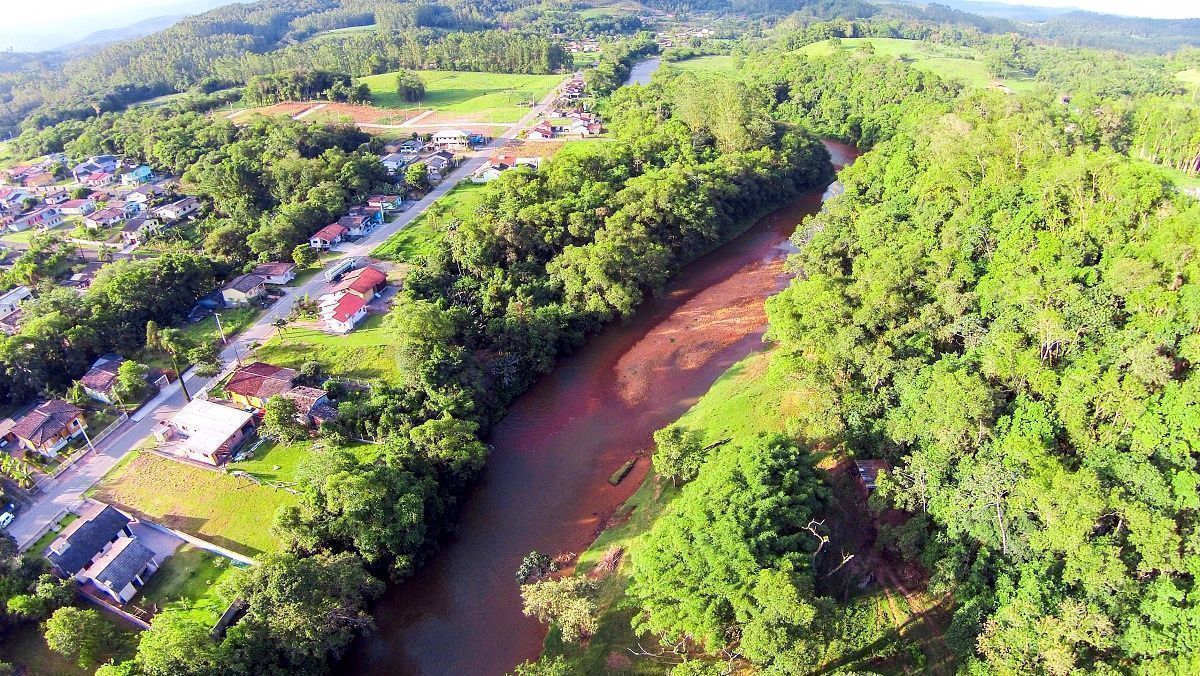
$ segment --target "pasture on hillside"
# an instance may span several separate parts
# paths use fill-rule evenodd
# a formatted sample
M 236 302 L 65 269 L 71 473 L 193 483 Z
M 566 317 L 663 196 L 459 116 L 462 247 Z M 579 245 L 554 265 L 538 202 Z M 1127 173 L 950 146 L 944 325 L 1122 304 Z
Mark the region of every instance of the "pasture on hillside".
M 835 49 L 852 50 L 868 44 L 873 48 L 876 55 L 889 56 L 900 60 L 918 69 L 927 71 L 949 80 L 958 80 L 973 88 L 984 88 L 994 85 L 1000 85 L 1015 91 L 1026 91 L 1037 85 L 1031 78 L 993 78 L 978 53 L 968 48 L 914 40 L 891 38 L 843 38 L 838 43 L 827 41 L 810 44 L 800 49 L 802 53 L 815 56 L 832 54 Z
M 373 104 L 378 107 L 397 109 L 423 108 L 436 110 L 440 114 L 454 115 L 470 121 L 493 123 L 512 123 L 518 121 L 530 108 L 564 78 L 560 75 L 538 75 L 445 71 L 417 71 L 426 87 L 425 97 L 419 102 L 407 102 L 397 94 L 396 73 L 386 73 L 362 78 L 358 81 L 365 83 L 371 88 Z

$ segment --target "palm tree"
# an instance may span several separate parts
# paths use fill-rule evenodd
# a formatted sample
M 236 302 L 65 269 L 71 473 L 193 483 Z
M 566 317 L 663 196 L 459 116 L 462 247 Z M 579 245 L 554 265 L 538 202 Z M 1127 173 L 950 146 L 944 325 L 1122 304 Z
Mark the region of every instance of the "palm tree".
M 147 348 L 164 352 L 170 356 L 173 367 L 176 372 L 186 401 L 190 402 L 192 398 L 187 388 L 184 373 L 180 370 L 178 356 L 187 350 L 187 341 L 181 330 L 172 328 L 160 329 L 154 321 L 147 322 L 146 341 Z

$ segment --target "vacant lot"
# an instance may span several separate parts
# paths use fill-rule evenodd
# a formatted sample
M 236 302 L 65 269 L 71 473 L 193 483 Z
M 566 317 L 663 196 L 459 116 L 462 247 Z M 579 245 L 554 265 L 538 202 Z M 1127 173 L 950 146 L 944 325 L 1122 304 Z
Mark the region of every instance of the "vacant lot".
M 840 49 L 851 50 L 868 43 L 872 46 L 875 54 L 897 58 L 919 69 L 934 73 L 944 78 L 962 81 L 970 87 L 983 88 L 1000 84 L 1015 91 L 1029 90 L 1036 85 L 1034 80 L 1027 78 L 993 78 L 982 61 L 977 59 L 978 54 L 967 48 L 914 40 L 887 38 L 848 38 L 840 40 Z M 829 40 L 804 46 L 800 51 L 812 55 L 830 54 L 839 47 Z
M 290 443 L 267 440 L 257 448 L 251 459 L 229 464 L 230 469 L 240 470 L 252 474 L 256 477 L 268 481 L 295 482 L 297 470 L 305 459 L 315 453 L 320 454 L 332 452 L 315 446 L 313 441 L 307 440 Z M 372 460 L 378 455 L 377 446 L 366 443 L 356 443 L 346 448 L 364 461 Z
M 420 71 L 419 75 L 426 85 L 426 96 L 419 102 L 406 102 L 397 93 L 395 72 L 366 77 L 359 80 L 370 86 L 374 105 L 386 108 L 415 108 L 419 106 L 458 117 L 465 121 L 496 123 L 512 123 L 518 121 L 527 110 L 563 79 L 561 75 L 535 75 L 440 71 Z
M 124 510 L 248 555 L 255 555 L 276 550 L 280 543 L 268 530 L 279 506 L 295 503 L 298 498 L 294 494 L 260 485 L 246 478 L 239 478 L 176 461 L 148 452 L 141 452 L 132 455 L 113 469 L 93 490 L 91 496 Z
M 1200 85 L 1200 68 L 1187 69 L 1176 74 L 1176 78 L 1182 81 L 1193 84 Z
M 383 327 L 383 316 L 375 315 L 367 318 L 352 333 L 345 335 L 331 335 L 317 328 L 295 325 L 286 328 L 282 336 L 276 335 L 258 349 L 254 355 L 259 360 L 278 365 L 298 368 L 308 361 L 316 361 L 321 364 L 323 372 L 332 376 L 363 380 L 379 378 L 395 382 L 399 377 L 396 361 L 397 351 L 390 332 Z
M 235 575 L 235 568 L 231 560 L 189 544 L 183 546 L 167 559 L 133 601 L 136 606 L 157 612 L 170 607 L 191 614 L 206 625 L 213 625 L 224 611 L 226 604 L 220 600 L 215 592 L 216 586 L 224 577 Z
M 377 248 L 371 252 L 371 257 L 396 262 L 413 263 L 434 252 L 441 243 L 444 224 L 449 220 L 459 218 L 475 209 L 479 202 L 482 190 L 486 184 L 477 184 L 466 181 L 458 184 L 410 224 L 396 233 Z

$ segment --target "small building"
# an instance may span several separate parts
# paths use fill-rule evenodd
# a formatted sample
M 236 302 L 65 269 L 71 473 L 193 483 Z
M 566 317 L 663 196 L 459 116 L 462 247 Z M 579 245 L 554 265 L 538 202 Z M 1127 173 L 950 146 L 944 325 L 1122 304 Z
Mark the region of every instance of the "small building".
M 255 429 L 254 413 L 204 399 L 193 399 L 171 418 L 158 424 L 153 433 L 160 443 L 159 450 L 183 458 L 215 466 L 223 465 L 228 461 L 234 451 Z
M 91 229 L 96 229 L 104 227 L 109 227 L 124 220 L 125 215 L 123 210 L 109 207 L 95 212 L 85 217 L 84 222 L 86 226 Z
M 266 284 L 277 285 L 284 285 L 295 279 L 295 264 L 284 262 L 271 262 L 258 265 L 253 269 L 252 274 L 262 278 Z
M 57 207 L 64 215 L 77 215 L 81 216 L 86 215 L 96 210 L 96 204 L 94 200 L 87 198 L 80 199 L 72 199 L 62 203 Z
M 388 282 L 386 273 L 372 266 L 365 266 L 347 273 L 341 282 L 333 289 L 332 293 L 346 292 L 357 296 L 367 302 L 372 300 L 387 287 Z
M 555 138 L 555 133 L 550 123 L 546 121 L 542 121 L 529 130 L 526 135 L 526 140 L 549 140 Z
M 876 489 L 878 475 L 890 471 L 890 467 L 887 462 L 882 460 L 867 459 L 865 460 L 854 460 L 854 466 L 860 487 L 869 495 Z
M 427 174 L 430 180 L 439 180 L 445 176 L 454 166 L 454 155 L 445 151 L 440 151 L 430 156 L 425 162 Z
M 64 222 L 63 215 L 59 207 L 47 206 L 15 218 L 8 228 L 18 232 L 34 228 L 45 230 L 56 228 Z
M 423 141 L 413 138 L 411 138 L 401 142 L 398 148 L 398 152 L 411 155 L 417 155 L 424 149 L 425 145 Z
M 150 237 L 161 229 L 158 219 L 141 216 L 128 220 L 122 228 L 121 236 L 123 241 L 128 245 L 139 245 L 143 243 Z
M 55 573 L 66 579 L 73 579 L 90 592 L 104 594 L 120 605 L 128 603 L 157 570 L 159 565 L 153 551 L 139 540 L 129 527 L 134 520 L 113 507 L 107 505 L 91 517 L 79 519 L 67 526 L 48 548 L 45 555 Z
M 6 187 L 0 189 L 0 206 L 6 207 L 11 207 L 21 205 L 27 199 L 34 198 L 31 193 L 19 187 Z
M 169 222 L 178 221 L 200 209 L 200 203 L 195 197 L 186 197 L 179 200 L 157 208 L 153 212 L 155 216 L 164 221 Z
M 368 301 L 353 293 L 343 291 L 324 295 L 319 306 L 319 311 L 326 328 L 333 333 L 344 334 L 351 332 L 366 316 L 366 309 Z
M 32 290 L 27 286 L 18 286 L 0 295 L 0 319 L 15 313 L 19 310 L 20 304 L 32 297 Z
M 126 194 L 126 200 L 145 205 L 161 194 L 161 189 L 154 185 L 147 184 L 139 187 Z
M 148 182 L 153 179 L 153 171 L 147 165 L 142 165 L 120 176 L 121 184 L 125 186 L 138 186 Z
M 221 291 L 222 297 L 227 306 L 235 306 L 244 305 L 256 300 L 266 294 L 265 279 L 255 274 L 242 274 L 230 281 Z
M 53 457 L 73 439 L 83 434 L 86 427 L 83 410 L 63 400 L 55 399 L 43 402 L 17 420 L 11 431 L 26 449 L 37 452 L 47 457 Z
M 264 409 L 267 401 L 273 396 L 280 395 L 292 389 L 298 373 L 293 369 L 269 364 L 262 362 L 254 362 L 233 372 L 223 389 L 230 400 L 241 405 L 258 409 Z
M 408 166 L 415 159 L 417 155 L 405 153 L 391 153 L 380 158 L 381 163 L 390 173 L 394 174 Z
M 110 185 L 114 182 L 115 178 L 113 174 L 106 172 L 98 172 L 90 175 L 84 179 L 83 183 L 89 187 L 96 188 L 102 187 Z
M 337 411 L 328 400 L 327 392 L 317 388 L 302 386 L 297 386 L 286 392 L 282 396 L 295 402 L 297 410 L 297 417 L 303 424 L 313 427 L 318 427 L 321 423 L 336 419 Z
M 339 219 L 337 224 L 346 230 L 345 236 L 354 237 L 359 237 L 364 236 L 373 231 L 378 222 L 373 214 L 358 213 L 345 216 Z
M 312 235 L 309 240 L 310 247 L 320 250 L 328 250 L 333 246 L 341 242 L 348 232 L 345 227 L 337 223 L 333 223 L 322 228 Z
M 432 143 L 436 145 L 451 149 L 462 150 L 469 148 L 469 135 L 464 131 L 457 129 L 446 129 L 434 133 L 431 138 Z
M 107 354 L 101 356 L 94 362 L 89 370 L 79 381 L 88 395 L 93 399 L 111 405 L 116 403 L 118 399 L 114 391 L 120 366 L 125 361 L 123 357 L 115 354 Z M 152 370 L 146 379 L 149 384 L 160 389 L 168 385 L 168 380 L 165 374 Z
M 371 207 L 380 209 L 384 213 L 400 209 L 403 201 L 402 196 L 396 195 L 371 195 L 367 201 L 367 205 Z

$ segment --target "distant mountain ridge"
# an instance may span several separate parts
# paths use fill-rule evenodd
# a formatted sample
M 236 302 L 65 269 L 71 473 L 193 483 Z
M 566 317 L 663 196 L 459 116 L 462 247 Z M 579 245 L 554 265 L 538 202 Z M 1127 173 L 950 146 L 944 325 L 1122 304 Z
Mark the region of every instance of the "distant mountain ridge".
M 1068 13 L 1084 11 L 1077 8 L 1069 7 L 1049 7 L 1033 5 L 1013 4 L 983 0 L 899 0 L 907 4 L 938 4 L 958 10 L 980 15 L 1019 21 L 1042 22 Z
M 70 51 L 101 46 L 115 42 L 142 37 L 170 27 L 188 15 L 184 14 L 175 14 L 148 18 L 126 26 L 96 31 L 76 41 L 54 47 L 54 51 Z

